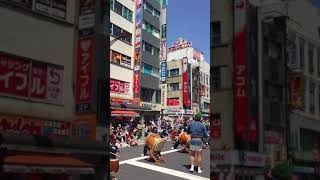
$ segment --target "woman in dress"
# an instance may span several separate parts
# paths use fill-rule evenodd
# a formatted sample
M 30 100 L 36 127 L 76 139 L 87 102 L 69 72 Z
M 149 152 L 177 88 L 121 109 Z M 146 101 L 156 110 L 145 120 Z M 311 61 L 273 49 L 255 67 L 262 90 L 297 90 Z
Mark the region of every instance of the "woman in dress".
M 203 140 L 201 139 L 208 137 L 208 133 L 206 127 L 200 121 L 202 116 L 201 113 L 199 113 L 194 117 L 195 121 L 193 121 L 190 125 L 189 129 L 189 133 L 191 134 L 190 148 L 191 152 L 191 156 L 190 158 L 191 162 L 191 166 L 190 171 L 193 172 L 194 170 L 194 163 L 195 155 L 197 152 L 198 166 L 198 173 L 202 173 L 202 168 L 201 170 L 202 164 L 202 154 Z

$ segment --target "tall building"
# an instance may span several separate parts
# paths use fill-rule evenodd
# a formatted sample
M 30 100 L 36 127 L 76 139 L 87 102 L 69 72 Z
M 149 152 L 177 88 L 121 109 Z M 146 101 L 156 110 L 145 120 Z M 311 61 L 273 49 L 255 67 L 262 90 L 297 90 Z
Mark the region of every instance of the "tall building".
M 102 138 L 97 130 L 100 123 L 96 119 L 96 113 L 92 106 L 96 100 L 94 98 L 95 94 L 93 90 L 94 74 L 93 52 L 94 38 L 91 33 L 95 25 L 94 19 L 89 20 L 88 29 L 84 30 L 82 18 L 85 15 L 93 15 L 95 11 L 95 4 L 80 4 L 73 0 L 66 1 L 0 1 L 1 24 L 0 33 L 0 130 L 1 141 L 0 145 L 2 158 L 0 179 L 8 179 L 23 178 L 40 180 L 49 178 L 66 180 L 71 179 L 77 180 L 85 177 L 101 179 L 106 178 L 105 143 L 101 142 Z M 79 26 L 75 23 L 79 21 Z M 87 114 L 83 114 L 85 110 Z
M 211 159 L 216 165 L 213 174 L 221 179 L 223 176 L 230 177 L 256 177 L 261 178 L 263 166 L 273 167 L 280 163 L 290 162 L 294 168 L 294 174 L 303 179 L 317 176 L 319 167 L 317 163 L 319 156 L 318 141 L 319 137 L 317 120 L 319 116 L 318 111 L 318 79 L 317 70 L 319 38 L 319 9 L 314 6 L 311 1 L 277 1 L 269 2 L 265 1 L 255 4 L 250 4 L 254 1 L 237 0 L 233 3 L 217 1 L 213 4 L 213 19 L 211 23 L 212 35 L 211 43 L 212 47 L 212 83 L 214 104 L 212 118 L 212 133 L 214 144 Z M 229 173 L 221 173 L 221 168 L 226 166 L 230 166 Z M 227 161 L 233 155 L 233 164 Z M 237 171 L 240 166 L 243 171 Z
M 133 78 L 134 56 L 134 46 L 135 38 L 134 40 L 135 32 L 136 6 L 135 1 L 111 0 L 110 3 L 110 40 L 113 44 L 110 44 L 110 100 L 112 109 L 120 108 L 130 108 L 139 109 L 140 105 L 139 99 L 134 99 L 133 92 Z M 111 116 L 117 116 L 117 114 L 112 113 Z
M 111 99 L 112 111 L 112 116 L 120 116 L 116 113 L 125 113 L 127 117 L 138 116 L 142 119 L 149 120 L 156 120 L 160 115 L 161 108 L 160 101 L 160 43 L 165 39 L 166 28 L 162 28 L 166 18 L 165 15 L 166 2 L 152 0 L 136 1 L 112 0 L 110 8 L 111 28 L 111 43 L 110 58 L 111 62 L 110 69 L 110 78 Z
M 207 113 L 209 112 L 209 103 L 210 99 L 209 92 L 210 87 L 209 84 L 209 64 L 205 61 L 202 53 L 196 49 L 192 47 L 191 42 L 188 42 L 181 38 L 176 42 L 174 43 L 172 47 L 168 48 L 167 69 L 167 82 L 166 80 L 167 88 L 166 96 L 167 100 L 166 109 L 163 114 L 165 115 L 178 117 L 183 115 L 186 119 L 187 118 L 203 110 Z

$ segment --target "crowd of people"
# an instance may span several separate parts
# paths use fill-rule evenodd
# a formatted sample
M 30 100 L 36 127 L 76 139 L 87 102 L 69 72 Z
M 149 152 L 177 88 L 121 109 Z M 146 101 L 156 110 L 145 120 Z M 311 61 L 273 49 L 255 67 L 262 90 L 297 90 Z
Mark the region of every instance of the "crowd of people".
M 158 119 L 158 121 L 152 120 L 146 120 L 146 122 L 142 124 L 140 119 L 136 119 L 132 118 L 132 119 L 125 121 L 117 121 L 113 122 L 110 128 L 110 144 L 113 144 L 121 148 L 125 145 L 129 147 L 133 147 L 138 145 L 138 141 L 145 138 L 151 133 L 154 128 L 157 128 L 157 132 L 158 132 L 160 136 L 166 140 L 171 140 L 176 142 L 172 149 L 176 149 L 180 143 L 176 140 L 181 132 L 187 132 L 190 124 L 192 120 L 189 119 L 187 120 L 180 118 L 174 120 L 167 118 L 162 120 Z M 201 121 L 205 126 L 209 133 L 209 128 L 210 124 L 209 121 L 202 118 Z

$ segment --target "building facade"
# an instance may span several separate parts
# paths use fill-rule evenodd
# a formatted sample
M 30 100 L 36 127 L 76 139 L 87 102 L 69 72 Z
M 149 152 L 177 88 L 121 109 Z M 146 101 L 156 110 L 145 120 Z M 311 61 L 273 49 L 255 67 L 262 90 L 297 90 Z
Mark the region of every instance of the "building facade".
M 315 7 L 312 1 L 277 1 L 256 3 L 255 1 L 244 1 L 240 0 L 232 3 L 228 1 L 213 3 L 213 20 L 211 24 L 212 70 L 212 83 L 214 104 L 213 113 L 212 137 L 215 144 L 211 157 L 212 161 L 217 163 L 213 168 L 213 175 L 219 178 L 225 177 L 234 178 L 262 178 L 263 167 L 273 167 L 278 164 L 289 162 L 294 166 L 294 173 L 299 179 L 316 178 L 318 173 L 318 142 L 317 117 L 318 95 L 317 91 L 318 81 L 317 71 L 319 35 L 319 8 Z M 222 175 L 220 169 L 226 165 L 230 165 L 231 171 Z M 241 163 L 232 165 L 227 163 L 232 158 L 237 162 L 239 158 Z M 260 163 L 249 162 L 254 159 L 259 160 Z M 247 158 L 250 154 L 256 158 Z M 242 167 L 242 172 L 236 169 Z M 248 167 L 255 168 L 249 171 Z
M 196 49 L 192 47 L 191 41 L 190 43 L 181 38 L 176 42 L 174 43 L 172 47 L 168 48 L 167 71 L 167 91 L 166 98 L 167 98 L 165 114 L 172 116 L 183 116 L 187 118 L 203 110 L 206 115 L 209 111 L 209 107 L 210 99 L 209 92 L 210 88 L 209 81 L 210 76 L 209 75 L 210 68 L 209 64 L 205 61 L 202 53 Z
M 101 179 L 106 179 L 106 173 L 107 163 L 105 155 L 105 145 L 102 141 L 101 133 L 97 131 L 101 125 L 96 118 L 96 113 L 92 106 L 95 102 L 93 89 L 94 79 L 93 48 L 94 38 L 90 32 L 94 29 L 95 23 L 93 18 L 87 27 L 92 30 L 84 31 L 81 17 L 94 13 L 95 4 L 80 4 L 73 0 L 68 1 L 51 1 L 47 3 L 40 1 L 0 1 L 1 24 L 0 61 L 0 133 L 3 141 L 1 145 L 1 152 L 6 152 L 3 156 L 2 171 L 0 179 L 18 179 L 22 178 L 37 179 L 49 178 L 68 179 L 79 179 L 85 177 Z M 52 164 L 56 159 L 60 159 L 61 165 Z M 25 163 L 21 163 L 21 158 L 25 159 Z M 71 161 L 75 163 L 64 164 Z M 88 111 L 84 116 L 83 111 Z M 75 24 L 79 21 L 79 27 Z

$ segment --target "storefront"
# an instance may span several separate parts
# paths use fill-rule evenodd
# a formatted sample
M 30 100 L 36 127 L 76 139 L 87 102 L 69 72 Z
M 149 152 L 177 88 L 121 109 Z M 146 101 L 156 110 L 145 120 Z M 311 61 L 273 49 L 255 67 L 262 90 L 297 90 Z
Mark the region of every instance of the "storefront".
M 141 115 L 146 123 L 148 123 L 153 120 L 154 121 L 156 122 L 159 118 L 161 115 L 161 105 L 159 104 L 145 102 L 141 102 L 141 108 L 145 108 L 143 109 L 145 110 L 141 111 Z
M 194 115 L 193 110 L 183 109 L 167 109 L 163 111 L 164 116 L 171 119 L 175 120 L 183 118 L 185 120 L 190 120 L 193 116 Z
M 49 180 L 53 179 L 72 180 L 78 180 L 81 178 L 102 179 L 106 176 L 107 164 L 106 148 L 105 143 L 96 141 L 96 127 L 93 121 L 95 116 L 91 115 L 75 117 L 75 120 L 69 122 L 35 118 L 9 114 L 0 114 L 0 134 L 2 141 L 0 145 L 2 158 L 2 170 L 0 174 L 0 179 L 39 180 Z
M 210 153 L 211 159 L 211 170 L 212 168 L 211 176 L 217 180 L 233 179 L 236 180 L 258 180 L 263 179 L 264 170 L 266 157 L 264 154 L 252 152 L 240 151 L 215 151 Z

